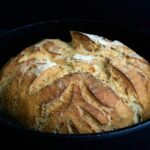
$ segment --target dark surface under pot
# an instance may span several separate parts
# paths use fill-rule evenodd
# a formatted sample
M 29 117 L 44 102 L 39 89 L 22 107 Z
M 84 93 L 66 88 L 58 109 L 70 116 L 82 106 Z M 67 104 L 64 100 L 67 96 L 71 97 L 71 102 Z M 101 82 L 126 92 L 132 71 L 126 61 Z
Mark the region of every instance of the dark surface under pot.
M 12 57 L 19 53 L 22 49 L 39 41 L 46 38 L 59 38 L 66 41 L 70 41 L 71 39 L 69 32 L 71 30 L 75 30 L 95 34 L 106 37 L 111 40 L 118 40 L 122 42 L 127 45 L 149 61 L 150 61 L 150 36 L 136 30 L 126 27 L 111 23 L 98 21 L 82 20 L 68 20 L 60 21 L 48 21 L 35 24 L 28 25 L 7 32 L 3 32 L 0 36 L 0 48 L 1 52 L 0 59 L 0 68 Z M 149 149 L 150 143 L 150 120 L 138 124 L 131 127 L 111 132 L 102 133 L 98 134 L 78 135 L 66 135 L 42 133 L 23 128 L 15 123 L 8 117 L 0 113 L 0 133 L 1 145 L 8 146 L 17 146 L 19 143 L 25 146 L 30 145 L 37 147 L 48 147 L 54 149 L 58 148 L 65 149 L 105 149 L 117 149 L 128 148 L 145 149 Z M 4 144 L 5 142 L 10 143 L 10 145 Z

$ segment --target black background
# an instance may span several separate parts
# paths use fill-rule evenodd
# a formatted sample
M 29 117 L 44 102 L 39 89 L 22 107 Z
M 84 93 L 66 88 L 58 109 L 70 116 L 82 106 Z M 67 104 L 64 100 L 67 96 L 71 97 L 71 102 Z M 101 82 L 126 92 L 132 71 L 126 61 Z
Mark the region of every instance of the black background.
M 148 0 L 45 0 L 29 1 L 25 0 L 21 1 L 13 1 L 3 0 L 0 4 L 0 16 L 1 26 L 15 26 L 27 24 L 41 21 L 45 20 L 58 19 L 70 19 L 74 18 L 87 19 L 98 19 L 104 21 L 114 22 L 116 23 L 128 25 L 133 27 L 142 29 L 149 30 L 150 26 L 150 1 Z

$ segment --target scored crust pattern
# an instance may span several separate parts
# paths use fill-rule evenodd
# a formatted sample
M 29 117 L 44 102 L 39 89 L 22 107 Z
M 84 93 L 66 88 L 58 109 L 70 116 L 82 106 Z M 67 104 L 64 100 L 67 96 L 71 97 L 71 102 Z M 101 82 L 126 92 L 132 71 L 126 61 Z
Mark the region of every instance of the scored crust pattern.
M 46 39 L 36 44 L 25 49 L 19 54 L 8 62 L 1 71 L 0 76 L 0 87 L 1 109 L 13 116 L 22 124 L 27 127 L 44 132 L 63 133 L 91 133 L 108 131 L 129 126 L 144 120 L 150 118 L 150 80 L 150 67 L 148 62 L 129 48 L 118 41 L 111 41 L 99 36 L 72 31 L 72 40 L 70 43 L 64 42 L 58 39 Z

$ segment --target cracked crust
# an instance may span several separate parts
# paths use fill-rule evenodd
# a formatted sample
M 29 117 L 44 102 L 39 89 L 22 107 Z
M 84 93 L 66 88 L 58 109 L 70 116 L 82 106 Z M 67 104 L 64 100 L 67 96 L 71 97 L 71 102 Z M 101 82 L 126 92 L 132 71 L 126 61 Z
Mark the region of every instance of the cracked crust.
M 146 119 L 150 118 L 150 66 L 147 61 L 125 45 L 118 41 L 113 41 L 94 35 L 73 31 L 71 31 L 72 40 L 69 44 L 58 39 L 47 39 L 25 49 L 18 55 L 10 60 L 3 68 L 0 74 L 0 87 L 1 109 L 10 114 L 26 127 L 33 128 L 42 132 L 65 133 L 71 134 L 78 133 L 92 133 L 108 131 L 129 126 Z

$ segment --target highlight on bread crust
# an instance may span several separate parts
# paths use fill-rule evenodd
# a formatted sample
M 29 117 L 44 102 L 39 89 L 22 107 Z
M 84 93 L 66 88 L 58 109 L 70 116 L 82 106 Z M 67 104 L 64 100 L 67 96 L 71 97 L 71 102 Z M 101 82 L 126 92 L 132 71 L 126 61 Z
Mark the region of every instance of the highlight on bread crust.
M 0 73 L 0 108 L 18 120 L 23 126 L 44 132 L 73 134 L 76 133 L 94 133 L 108 131 L 125 127 L 135 124 L 146 119 L 150 118 L 150 65 L 145 59 L 119 41 L 111 41 L 102 37 L 95 35 L 72 31 L 72 41 L 68 43 L 57 39 L 46 39 L 25 49 L 19 54 L 8 62 L 3 68 Z

